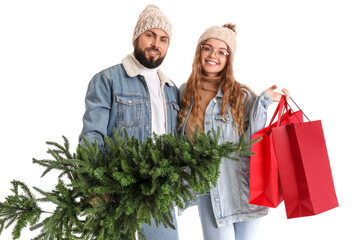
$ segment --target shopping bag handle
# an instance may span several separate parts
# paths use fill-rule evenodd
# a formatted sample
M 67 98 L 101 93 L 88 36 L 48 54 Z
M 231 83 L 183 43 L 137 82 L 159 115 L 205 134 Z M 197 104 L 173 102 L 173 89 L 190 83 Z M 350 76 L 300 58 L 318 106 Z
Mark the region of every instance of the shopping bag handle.
M 290 98 L 291 100 L 302 114 L 306 117 L 306 118 L 311 124 L 311 121 L 310 120 L 302 110 L 290 96 Z M 286 101 L 285 96 L 283 96 L 285 100 L 286 109 L 290 108 L 291 112 L 295 112 L 294 111 L 291 107 L 287 100 Z M 300 124 L 301 123 L 300 119 L 295 115 L 295 116 L 298 120 Z
M 281 98 L 273 115 L 269 124 L 270 127 L 273 122 L 276 116 L 278 117 L 277 120 L 277 125 L 278 127 L 281 121 L 281 117 L 283 113 L 284 108 L 286 100 L 284 97 L 281 97 Z
M 281 126 L 282 120 L 282 116 L 285 114 L 286 114 L 286 118 L 287 122 L 288 125 L 290 121 L 289 120 L 289 115 L 292 113 L 294 113 L 293 109 L 291 107 L 288 103 L 285 96 L 283 94 L 281 98 L 284 99 L 285 103 L 284 104 L 283 113 L 282 111 L 281 117 L 279 120 L 278 118 L 277 126 Z M 299 121 L 300 122 L 299 118 L 298 118 L 295 113 L 295 116 Z M 289 110 L 290 108 L 290 112 Z
M 295 112 L 291 107 L 287 100 L 286 101 L 286 97 L 283 95 L 280 100 L 278 105 L 273 115 L 269 124 L 270 127 L 277 115 L 277 122 L 276 126 L 281 126 L 282 119 L 282 115 L 285 114 L 286 114 L 287 123 L 289 123 L 289 118 L 291 115 L 291 114 Z M 290 96 L 290 98 L 291 100 L 299 110 L 306 118 L 309 122 L 311 122 L 304 112 L 302 110 Z M 301 122 L 299 118 L 298 118 L 296 114 L 295 113 L 295 116 L 298 120 L 300 124 Z

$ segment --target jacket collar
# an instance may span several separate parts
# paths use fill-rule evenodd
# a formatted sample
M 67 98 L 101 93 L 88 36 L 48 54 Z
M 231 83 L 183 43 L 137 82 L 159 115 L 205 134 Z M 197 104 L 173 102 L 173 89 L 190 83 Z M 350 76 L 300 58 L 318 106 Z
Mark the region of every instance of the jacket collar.
M 224 96 L 222 91 L 221 88 L 219 88 L 217 93 L 216 96 L 217 97 L 221 97 L 222 98 Z
M 128 54 L 122 61 L 122 63 L 126 72 L 129 77 L 134 77 L 141 74 L 137 66 L 136 65 L 135 61 L 131 55 L 132 54 Z M 166 76 L 164 72 L 159 69 L 157 72 L 162 86 L 165 83 L 172 87 L 174 86 L 173 82 Z

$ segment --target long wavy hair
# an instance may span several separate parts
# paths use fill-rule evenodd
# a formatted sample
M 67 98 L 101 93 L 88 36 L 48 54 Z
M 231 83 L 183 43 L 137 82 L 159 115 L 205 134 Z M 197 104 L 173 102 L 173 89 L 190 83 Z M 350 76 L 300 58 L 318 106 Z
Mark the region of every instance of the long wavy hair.
M 222 119 L 226 121 L 225 114 L 229 111 L 231 112 L 234 123 L 234 128 L 239 134 L 243 133 L 245 125 L 245 112 L 246 110 L 243 103 L 244 99 L 251 104 L 253 104 L 249 97 L 249 93 L 255 98 L 255 94 L 246 86 L 236 81 L 233 72 L 233 63 L 234 55 L 230 52 L 226 66 L 219 74 L 221 77 L 220 89 L 222 90 L 224 96 L 222 98 L 220 114 Z M 201 52 L 201 45 L 205 43 L 207 40 L 197 45 L 194 60 L 192 66 L 192 71 L 187 81 L 180 104 L 179 121 L 179 129 L 183 126 L 191 104 L 192 102 L 192 113 L 195 119 L 198 117 L 199 111 L 199 105 L 201 97 L 199 93 L 201 83 L 202 71 L 200 58 Z M 235 31 L 235 25 L 231 24 L 222 25 Z

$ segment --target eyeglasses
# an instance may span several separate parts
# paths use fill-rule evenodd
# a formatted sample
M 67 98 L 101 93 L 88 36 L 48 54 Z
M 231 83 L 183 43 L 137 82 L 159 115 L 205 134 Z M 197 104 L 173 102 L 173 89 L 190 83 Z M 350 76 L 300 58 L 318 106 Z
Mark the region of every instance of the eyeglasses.
M 230 55 L 231 54 L 227 51 L 223 49 L 217 50 L 212 49 L 209 45 L 201 45 L 201 49 L 202 53 L 207 53 L 205 54 L 212 55 L 210 54 L 215 53 L 215 56 L 217 52 L 218 53 L 217 57 L 225 57 Z

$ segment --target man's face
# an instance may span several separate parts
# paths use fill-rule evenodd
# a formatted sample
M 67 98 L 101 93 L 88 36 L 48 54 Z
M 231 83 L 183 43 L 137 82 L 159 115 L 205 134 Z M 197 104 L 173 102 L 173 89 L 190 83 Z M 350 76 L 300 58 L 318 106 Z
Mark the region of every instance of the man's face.
M 146 31 L 142 34 L 139 37 L 135 42 L 135 47 L 134 51 L 135 57 L 141 64 L 147 68 L 155 68 L 161 65 L 166 55 L 167 50 L 169 45 L 169 38 L 165 31 L 157 28 L 153 28 Z

